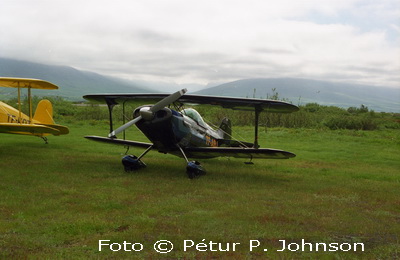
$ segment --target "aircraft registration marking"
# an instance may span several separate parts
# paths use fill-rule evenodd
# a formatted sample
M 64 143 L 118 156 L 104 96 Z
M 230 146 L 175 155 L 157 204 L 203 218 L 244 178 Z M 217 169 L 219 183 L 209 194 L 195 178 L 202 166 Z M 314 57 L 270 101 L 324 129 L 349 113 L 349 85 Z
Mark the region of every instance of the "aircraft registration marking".
M 16 115 L 7 114 L 8 117 L 7 122 L 10 123 L 17 123 L 26 124 L 30 124 L 30 121 L 26 119 L 15 116 Z
M 212 137 L 208 135 L 206 135 L 206 145 L 208 145 L 212 147 L 217 147 L 218 145 L 218 144 L 217 140 Z

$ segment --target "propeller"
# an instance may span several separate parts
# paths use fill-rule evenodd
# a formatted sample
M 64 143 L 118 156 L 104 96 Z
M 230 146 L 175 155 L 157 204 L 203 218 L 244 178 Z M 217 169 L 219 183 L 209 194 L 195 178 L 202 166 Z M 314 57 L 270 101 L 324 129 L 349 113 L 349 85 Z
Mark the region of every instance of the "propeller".
M 187 89 L 183 89 L 181 90 L 176 92 L 166 97 L 150 107 L 142 107 L 140 110 L 140 115 L 134 119 L 128 122 L 115 130 L 108 135 L 109 138 L 115 137 L 117 134 L 123 131 L 134 124 L 135 124 L 142 119 L 149 120 L 153 118 L 155 113 L 160 110 L 174 102 L 187 92 Z

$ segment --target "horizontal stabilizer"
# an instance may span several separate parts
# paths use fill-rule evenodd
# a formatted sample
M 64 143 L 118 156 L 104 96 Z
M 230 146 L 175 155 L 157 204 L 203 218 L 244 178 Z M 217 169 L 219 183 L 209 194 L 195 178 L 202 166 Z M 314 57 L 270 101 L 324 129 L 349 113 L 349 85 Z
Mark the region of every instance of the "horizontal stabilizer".
M 64 135 L 69 133 L 69 129 L 68 127 L 56 124 L 37 124 L 37 125 L 49 127 L 54 129 L 58 130 L 58 133 L 56 134 L 52 134 L 55 135 Z
M 188 158 L 203 158 L 226 157 L 233 157 L 240 158 L 257 159 L 255 158 L 264 159 L 286 159 L 295 157 L 296 155 L 290 152 L 275 149 L 261 148 L 257 149 L 253 148 L 236 148 L 228 147 L 224 148 L 220 147 L 194 147 L 188 148 L 183 149 Z
M 242 141 L 227 139 L 218 139 L 218 146 L 221 147 L 235 147 L 250 148 L 254 146 L 254 144 L 252 143 Z

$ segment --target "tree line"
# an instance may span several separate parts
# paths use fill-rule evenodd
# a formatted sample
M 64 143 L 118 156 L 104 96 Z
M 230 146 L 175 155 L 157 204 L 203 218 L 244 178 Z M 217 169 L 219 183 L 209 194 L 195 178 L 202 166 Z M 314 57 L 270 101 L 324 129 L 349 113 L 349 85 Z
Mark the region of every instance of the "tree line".
M 357 107 L 342 108 L 333 106 L 327 106 L 314 103 L 310 103 L 299 106 L 300 110 L 297 112 L 287 114 L 279 113 L 261 113 L 259 122 L 260 126 L 271 127 L 298 128 L 323 128 L 335 130 L 340 129 L 366 130 L 387 129 L 400 129 L 400 113 L 375 112 L 364 105 Z M 56 121 L 60 120 L 68 122 L 81 121 L 86 121 L 95 124 L 101 121 L 108 121 L 109 116 L 107 106 L 90 103 L 75 103 L 59 97 L 45 97 L 53 103 L 54 117 Z M 206 122 L 217 127 L 225 116 L 231 120 L 233 126 L 237 125 L 242 126 L 254 125 L 254 112 L 239 111 L 208 105 L 192 106 L 202 115 Z M 113 111 L 114 119 L 122 121 L 124 116 L 126 120 L 132 119 L 132 114 L 134 109 L 142 104 L 129 103 L 125 109 L 125 115 L 122 115 L 122 106 L 116 106 Z M 26 97 L 22 103 L 22 111 L 27 114 L 29 109 Z M 5 102 L 17 108 L 17 98 L 9 100 Z M 32 99 L 34 109 L 41 98 L 34 96 Z M 274 98 L 277 99 L 279 95 L 275 94 Z

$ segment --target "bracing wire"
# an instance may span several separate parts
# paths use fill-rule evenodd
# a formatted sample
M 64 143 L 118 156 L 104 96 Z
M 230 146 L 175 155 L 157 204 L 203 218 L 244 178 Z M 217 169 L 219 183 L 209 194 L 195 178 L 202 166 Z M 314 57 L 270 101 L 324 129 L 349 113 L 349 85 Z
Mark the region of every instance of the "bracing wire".
M 244 142 L 236 138 L 232 135 L 219 128 L 219 127 L 210 122 L 211 121 L 206 120 L 203 118 L 204 121 L 215 129 L 219 129 L 220 130 L 225 134 L 232 138 L 235 142 L 236 141 L 243 146 L 247 148 L 249 148 L 246 144 L 242 143 Z M 242 139 L 245 139 L 237 133 L 235 131 L 235 135 L 236 135 Z M 232 129 L 232 133 L 234 132 Z

